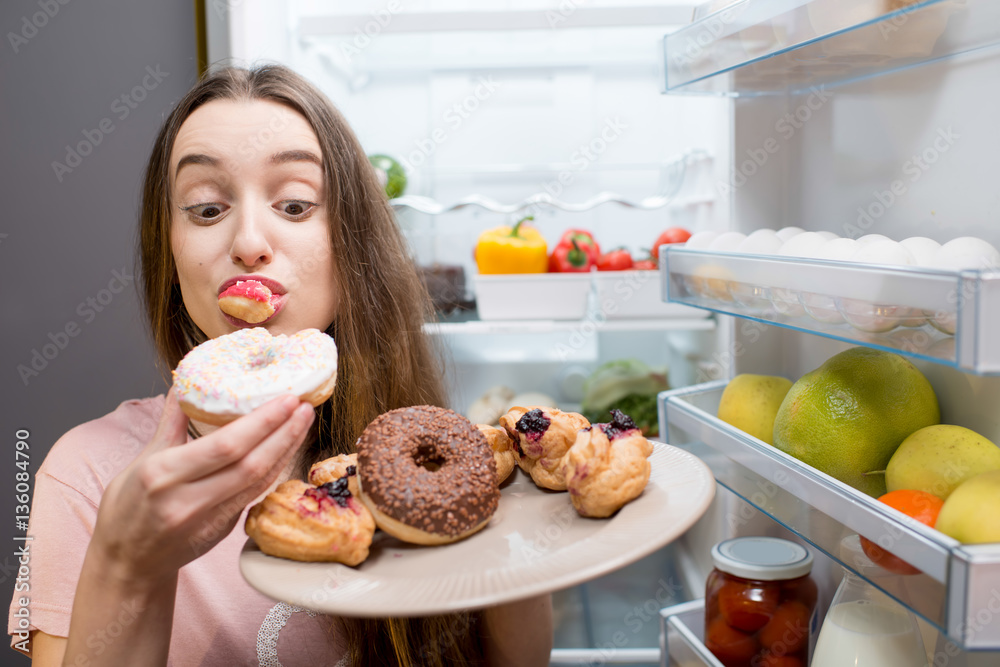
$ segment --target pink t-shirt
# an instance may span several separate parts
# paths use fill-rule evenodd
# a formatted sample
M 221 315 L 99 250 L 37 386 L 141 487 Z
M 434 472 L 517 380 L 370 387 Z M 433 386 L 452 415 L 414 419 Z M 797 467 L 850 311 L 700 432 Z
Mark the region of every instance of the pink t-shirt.
M 29 591 L 15 591 L 9 614 L 8 633 L 12 635 L 11 646 L 21 641 L 16 610 L 20 609 L 19 597 L 29 597 L 30 631 L 39 630 L 54 636 L 68 636 L 73 600 L 84 557 L 95 525 L 99 503 L 107 484 L 138 455 L 155 432 L 166 399 L 162 396 L 124 402 L 112 413 L 71 430 L 54 445 L 35 476 L 28 534 L 35 538 L 30 543 Z M 180 569 L 168 665 L 183 667 L 223 665 L 227 667 L 337 664 L 345 650 L 334 634 L 333 619 L 269 599 L 249 586 L 239 573 L 238 556 L 247 538 L 243 529 L 246 510 L 236 528 L 212 549 Z M 96 652 L 119 633 L 110 626 L 107 635 L 88 638 L 88 646 Z M 124 608 L 119 621 L 127 623 L 132 612 Z

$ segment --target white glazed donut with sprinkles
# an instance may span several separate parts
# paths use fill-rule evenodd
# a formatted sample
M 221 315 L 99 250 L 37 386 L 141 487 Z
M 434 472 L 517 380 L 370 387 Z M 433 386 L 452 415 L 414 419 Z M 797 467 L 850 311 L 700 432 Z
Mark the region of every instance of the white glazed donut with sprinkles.
M 306 329 L 292 335 L 273 335 L 263 327 L 244 329 L 207 341 L 193 349 L 184 357 L 173 372 L 173 384 L 183 410 L 191 418 L 208 424 L 221 425 L 248 413 L 276 397 L 287 394 L 295 395 L 315 406 L 331 397 L 336 382 L 337 362 L 337 348 L 332 338 L 317 329 Z

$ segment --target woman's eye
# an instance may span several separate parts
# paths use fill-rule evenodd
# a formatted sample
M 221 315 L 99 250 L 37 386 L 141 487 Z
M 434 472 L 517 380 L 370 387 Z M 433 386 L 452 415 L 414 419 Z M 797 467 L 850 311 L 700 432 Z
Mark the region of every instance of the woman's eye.
M 184 207 L 183 210 L 198 219 L 205 221 L 211 221 L 221 216 L 225 211 L 224 204 L 208 203 Z
M 293 219 L 300 219 L 306 216 L 316 207 L 316 203 L 298 200 L 289 200 L 278 203 L 279 210 L 287 216 Z

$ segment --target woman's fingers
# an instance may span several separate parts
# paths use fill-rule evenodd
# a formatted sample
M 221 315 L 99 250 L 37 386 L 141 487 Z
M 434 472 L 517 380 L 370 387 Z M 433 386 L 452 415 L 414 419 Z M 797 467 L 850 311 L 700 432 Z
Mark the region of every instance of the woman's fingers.
M 278 459 L 264 475 L 258 478 L 246 475 L 243 464 L 235 464 L 229 469 L 217 474 L 210 491 L 201 485 L 209 480 L 203 480 L 192 485 L 191 492 L 195 495 L 203 495 L 208 492 L 218 493 L 228 487 L 235 492 L 216 505 L 205 515 L 200 518 L 200 525 L 194 528 L 194 533 L 197 537 L 192 542 L 197 542 L 202 549 L 213 540 L 220 539 L 231 530 L 246 507 L 264 494 L 275 482 L 298 453 L 312 419 L 307 413 L 303 413 L 305 424 L 301 435 L 293 440 L 290 446 L 286 446 Z M 263 443 L 246 458 L 259 457 L 270 461 L 275 448 L 279 448 L 281 444 L 275 436 L 267 442 Z M 250 462 L 247 467 L 253 468 L 261 464 Z M 298 411 L 293 419 L 299 416 Z
M 189 529 L 192 535 L 191 541 L 203 552 L 212 546 L 230 532 L 245 507 L 265 492 L 274 482 L 299 450 L 314 416 L 311 406 L 303 404 L 281 428 L 270 436 L 241 461 L 218 473 L 184 485 L 180 491 L 189 503 L 208 504 L 205 510 L 197 515 Z
M 157 453 L 157 464 L 162 477 L 161 481 L 164 487 L 205 477 L 238 461 L 267 438 L 287 424 L 293 412 L 302 403 L 294 396 L 283 396 L 271 401 L 252 412 L 222 427 L 210 434 L 179 447 L 173 447 Z
M 259 495 L 276 479 L 290 459 L 297 453 L 304 441 L 315 414 L 310 404 L 302 404 L 287 422 L 267 437 L 243 458 L 213 475 L 203 477 L 190 485 L 190 491 L 196 495 L 209 495 L 216 498 L 221 492 L 226 499 L 246 492 L 245 505 Z
M 149 451 L 163 450 L 175 445 L 186 443 L 189 419 L 181 408 L 175 391 L 171 387 L 166 396 L 165 406 L 155 433 L 148 446 Z

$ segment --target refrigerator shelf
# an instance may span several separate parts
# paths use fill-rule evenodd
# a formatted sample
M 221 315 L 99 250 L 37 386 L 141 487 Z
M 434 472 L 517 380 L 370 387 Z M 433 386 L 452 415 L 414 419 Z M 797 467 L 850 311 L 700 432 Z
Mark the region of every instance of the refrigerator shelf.
M 669 247 L 661 256 L 662 292 L 667 300 L 760 322 L 910 356 L 982 375 L 1000 375 L 1000 343 L 987 333 L 1000 326 L 1000 271 L 980 270 L 949 271 L 909 267 L 866 265 L 833 261 L 693 250 Z
M 660 610 L 661 640 L 661 667 L 668 667 L 675 665 L 706 667 L 723 667 L 722 663 L 711 653 L 703 643 L 705 614 L 705 599 L 699 599 L 666 608 Z
M 507 204 L 481 194 L 471 194 L 450 203 L 439 202 L 435 198 L 419 195 L 405 195 L 389 200 L 390 205 L 395 209 L 409 209 L 429 215 L 439 215 L 471 207 L 477 207 L 493 213 L 513 214 L 542 207 L 549 207 L 569 212 L 585 212 L 609 203 L 640 210 L 654 210 L 675 204 L 707 203 L 714 200 L 714 195 L 704 192 L 688 197 L 681 197 L 686 185 L 697 181 L 699 172 L 691 167 L 703 163 L 710 163 L 712 159 L 709 153 L 700 149 L 691 149 L 678 156 L 661 162 L 642 165 L 608 165 L 594 169 L 595 172 L 633 170 L 659 173 L 659 192 L 640 199 L 606 191 L 599 192 L 581 202 L 566 202 L 558 199 L 549 192 L 538 192 Z M 520 176 L 535 178 L 543 174 L 558 178 L 563 174 L 578 171 L 580 166 L 553 163 L 544 165 L 500 165 L 472 168 L 427 170 L 436 177 L 451 174 L 492 176 L 497 179 Z
M 584 329 L 584 324 L 598 332 L 678 331 L 713 330 L 716 322 L 711 318 L 678 318 L 676 319 L 631 319 L 598 321 L 594 320 L 472 320 L 461 322 L 431 322 L 424 325 L 425 332 L 436 335 L 485 335 L 508 334 L 570 333 Z
M 1000 544 L 964 545 L 945 535 L 916 522 L 884 504 L 718 419 L 715 415 L 727 381 L 716 381 L 659 394 L 661 433 L 665 424 L 670 443 L 696 454 L 710 466 L 718 482 L 850 570 L 858 574 L 932 624 L 959 646 L 973 650 L 1000 650 Z M 896 575 L 872 564 L 857 547 L 859 534 L 897 554 L 924 573 L 911 576 Z M 751 517 L 731 516 L 730 523 L 736 528 Z
M 1000 5 L 989 0 L 906 0 L 895 2 L 880 0 L 745 0 L 714 5 L 722 8 L 665 37 L 665 92 L 721 95 L 735 97 L 802 93 L 873 77 L 1000 44 Z

